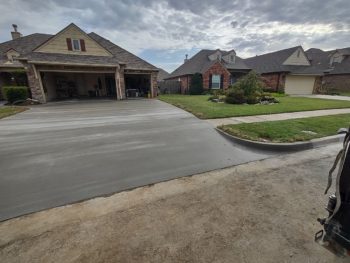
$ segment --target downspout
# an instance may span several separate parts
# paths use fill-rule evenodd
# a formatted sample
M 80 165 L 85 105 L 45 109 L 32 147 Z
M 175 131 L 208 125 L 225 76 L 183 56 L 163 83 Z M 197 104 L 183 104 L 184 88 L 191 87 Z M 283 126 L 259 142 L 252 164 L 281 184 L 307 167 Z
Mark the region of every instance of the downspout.
M 277 83 L 276 92 L 279 92 L 280 83 L 280 79 L 281 73 L 278 74 L 278 79 Z

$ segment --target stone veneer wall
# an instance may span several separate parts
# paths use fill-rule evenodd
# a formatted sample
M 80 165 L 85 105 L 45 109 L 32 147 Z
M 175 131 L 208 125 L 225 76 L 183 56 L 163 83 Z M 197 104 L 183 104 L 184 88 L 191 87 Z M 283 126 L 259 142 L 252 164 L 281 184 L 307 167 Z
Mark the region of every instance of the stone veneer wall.
M 40 75 L 36 75 L 38 76 L 36 78 L 35 72 L 34 65 L 26 63 L 23 62 L 24 66 L 26 70 L 29 88 L 30 88 L 32 100 L 33 99 L 40 101 L 41 103 L 45 103 L 45 98 L 41 88 L 39 79 Z M 38 74 L 40 74 L 39 71 Z
M 151 97 L 155 98 L 158 94 L 158 85 L 157 78 L 158 72 L 152 72 L 151 75 L 151 89 L 152 87 Z

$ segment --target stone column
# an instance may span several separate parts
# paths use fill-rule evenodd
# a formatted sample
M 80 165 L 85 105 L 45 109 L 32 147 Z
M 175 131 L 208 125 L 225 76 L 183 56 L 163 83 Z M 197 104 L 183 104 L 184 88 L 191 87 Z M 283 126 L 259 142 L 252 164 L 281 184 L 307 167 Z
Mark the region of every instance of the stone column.
M 151 79 L 150 78 L 151 90 L 151 98 L 153 98 L 157 96 L 158 92 L 158 85 L 157 78 L 158 72 L 152 72 L 150 77 Z
M 28 81 L 29 87 L 31 91 L 32 97 L 33 99 L 37 100 L 42 103 L 46 103 L 46 97 L 43 88 L 40 73 L 33 64 L 23 63 L 26 70 Z
M 125 92 L 125 88 L 124 71 L 124 67 L 121 66 L 116 68 L 115 76 L 116 86 L 117 96 L 117 100 L 122 100 L 126 98 Z

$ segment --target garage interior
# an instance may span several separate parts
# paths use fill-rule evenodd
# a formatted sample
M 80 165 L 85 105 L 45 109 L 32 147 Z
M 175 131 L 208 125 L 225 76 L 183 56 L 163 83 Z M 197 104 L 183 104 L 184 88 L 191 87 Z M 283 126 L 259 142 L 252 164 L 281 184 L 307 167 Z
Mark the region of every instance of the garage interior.
M 84 98 L 116 98 L 116 85 L 115 78 L 114 74 L 106 73 L 87 73 L 53 72 L 41 72 L 41 78 L 44 91 L 45 92 L 47 101 L 51 101 L 68 99 L 77 98 L 81 99 Z
M 137 98 L 148 97 L 151 89 L 151 75 L 149 74 L 126 74 L 124 75 L 125 81 L 125 87 L 126 97 L 129 98 Z

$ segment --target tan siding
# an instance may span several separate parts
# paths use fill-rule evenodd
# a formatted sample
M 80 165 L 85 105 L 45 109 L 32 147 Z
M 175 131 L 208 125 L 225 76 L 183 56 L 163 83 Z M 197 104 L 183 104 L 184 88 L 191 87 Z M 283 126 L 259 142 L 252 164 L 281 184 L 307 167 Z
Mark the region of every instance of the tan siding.
M 305 55 L 305 54 L 301 48 L 299 48 L 289 57 L 286 60 L 283 64 L 284 65 L 310 65 L 309 61 Z M 298 52 L 300 52 L 299 54 L 299 58 L 298 56 Z
M 291 95 L 305 95 L 312 94 L 314 86 L 315 81 L 315 77 L 313 76 L 304 76 L 288 75 L 286 76 L 285 89 L 285 93 Z
M 73 25 L 61 32 L 42 46 L 37 49 L 36 52 L 54 53 L 67 54 L 84 55 L 107 56 L 111 56 L 111 54 L 84 33 L 82 32 L 76 27 Z M 76 51 L 68 51 L 66 40 L 67 38 L 76 39 L 83 39 L 85 42 L 86 52 Z

